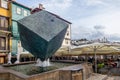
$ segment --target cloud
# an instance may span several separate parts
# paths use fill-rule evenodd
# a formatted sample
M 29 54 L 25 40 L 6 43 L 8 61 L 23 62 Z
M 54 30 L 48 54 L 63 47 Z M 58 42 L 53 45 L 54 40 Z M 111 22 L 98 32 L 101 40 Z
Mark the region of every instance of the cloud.
M 73 26 L 71 27 L 72 31 L 72 39 L 79 39 L 83 37 L 83 38 L 87 38 L 91 33 L 91 29 L 86 29 L 86 27 L 85 26 L 81 26 L 77 27 L 78 26 Z
M 70 7 L 72 4 L 72 0 L 45 0 L 47 1 L 42 1 L 42 2 L 46 8 L 51 9 L 62 9 L 60 10 L 65 9 L 66 9 Z
M 71 38 L 76 39 L 86 38 L 90 40 L 95 39 L 102 38 L 106 36 L 106 35 L 103 30 L 105 28 L 103 26 L 99 26 L 98 28 L 98 26 L 94 26 L 93 29 L 92 29 L 88 27 L 88 28 L 81 26 L 78 28 L 76 28 L 75 32 L 73 31 L 72 35 L 73 37 Z
M 116 34 L 107 35 L 108 39 L 108 40 L 113 41 L 120 41 L 120 34 L 116 33 Z
M 94 29 L 99 30 L 105 29 L 105 27 L 100 25 L 96 25 L 95 27 L 94 25 Z
M 94 26 L 93 29 L 87 28 L 82 26 L 81 25 L 78 29 L 77 26 L 75 32 L 72 33 L 72 39 L 78 39 L 87 38 L 89 40 L 100 39 L 104 37 L 105 37 L 110 41 L 120 41 L 120 34 L 119 33 L 111 34 L 106 34 L 104 31 L 105 27 L 103 26 L 99 26 L 101 25 L 97 26 Z
M 103 30 L 105 28 L 102 26 L 95 26 L 93 27 L 94 29 L 89 37 L 89 38 L 94 39 L 96 39 L 104 37 L 106 35 Z
M 81 26 L 85 26 L 87 30 L 88 27 L 92 29 L 94 29 L 94 26 L 97 25 L 102 25 L 104 29 L 102 29 L 106 34 L 110 34 L 119 33 L 120 27 L 119 28 L 120 24 L 119 22 L 120 20 L 120 11 L 114 10 L 110 10 L 112 11 L 106 11 L 103 13 L 97 14 L 92 16 L 81 18 L 76 20 L 75 24 L 76 24 L 75 26 L 79 25 L 78 26 L 78 27 Z M 77 24 L 78 22 L 80 24 Z M 99 29 L 99 26 L 98 27 Z
M 90 38 L 88 39 L 98 38 L 103 36 L 107 37 L 111 40 L 119 40 L 120 29 L 120 0 L 73 0 L 75 1 L 71 0 L 18 0 L 16 1 L 20 1 L 31 6 L 38 6 L 39 2 L 40 4 L 41 2 L 46 9 L 47 10 L 56 14 L 69 21 L 73 23 L 72 26 L 72 38 Z M 117 34 L 118 32 L 119 34 Z
M 101 5 L 105 5 L 104 0 L 85 0 L 86 5 L 89 6 L 96 6 Z
M 105 27 L 100 25 L 96 25 L 93 27 L 94 29 L 91 35 L 90 36 L 91 39 L 97 39 L 105 37 L 106 35 L 104 32 Z

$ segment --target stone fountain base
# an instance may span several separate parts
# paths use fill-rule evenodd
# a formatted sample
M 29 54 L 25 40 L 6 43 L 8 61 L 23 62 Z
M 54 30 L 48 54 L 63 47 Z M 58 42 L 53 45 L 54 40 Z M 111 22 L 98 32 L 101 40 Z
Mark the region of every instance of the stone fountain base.
M 82 65 L 74 65 L 74 66 L 62 68 L 60 69 L 49 71 L 46 72 L 41 74 L 42 73 L 37 74 L 29 75 L 24 74 L 14 70 L 12 70 L 8 68 L 0 66 L 0 79 L 5 80 L 51 80 L 49 79 L 54 80 L 72 80 L 73 77 L 75 79 L 73 80 L 78 80 L 79 77 L 79 80 L 84 80 L 83 77 L 83 70 L 81 66 Z M 34 69 L 30 69 L 36 71 L 36 69 L 32 68 Z

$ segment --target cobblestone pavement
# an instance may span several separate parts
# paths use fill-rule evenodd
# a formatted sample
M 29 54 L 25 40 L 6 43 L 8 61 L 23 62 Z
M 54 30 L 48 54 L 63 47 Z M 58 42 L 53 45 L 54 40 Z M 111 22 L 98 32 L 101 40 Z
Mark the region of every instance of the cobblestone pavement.
M 0 64 L 0 72 L 7 72 L 6 69 L 4 69 Z
M 88 79 L 85 80 L 120 80 L 120 76 L 110 76 L 106 75 L 98 74 L 93 73 Z
M 113 74 L 117 75 L 120 75 L 120 68 L 113 68 L 110 70 L 111 74 L 115 75 Z
M 109 77 L 105 80 L 120 80 L 120 76 L 110 76 L 112 77 Z
M 103 80 L 106 76 L 107 78 L 107 75 L 97 74 L 93 73 L 87 80 Z

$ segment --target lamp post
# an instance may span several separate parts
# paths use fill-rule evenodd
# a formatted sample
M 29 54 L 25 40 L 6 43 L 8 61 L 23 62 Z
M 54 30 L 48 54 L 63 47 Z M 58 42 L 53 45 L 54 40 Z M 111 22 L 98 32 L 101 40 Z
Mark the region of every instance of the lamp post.
M 94 50 L 93 48 L 94 52 L 95 60 L 95 71 L 97 74 L 97 57 L 96 56 L 97 46 L 94 46 Z
M 94 45 L 90 46 L 92 47 L 87 47 L 91 49 L 92 49 L 94 54 L 95 60 L 95 65 L 94 63 L 95 67 L 95 71 L 97 74 L 97 59 L 96 52 L 97 50 L 102 48 L 106 46 L 107 45 L 96 44 Z

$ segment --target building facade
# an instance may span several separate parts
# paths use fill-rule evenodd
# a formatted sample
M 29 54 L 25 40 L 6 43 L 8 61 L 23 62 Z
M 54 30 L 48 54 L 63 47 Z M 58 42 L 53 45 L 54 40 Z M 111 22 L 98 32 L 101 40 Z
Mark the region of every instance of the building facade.
M 19 20 L 29 15 L 30 15 L 31 9 L 15 1 L 13 1 L 11 2 L 12 10 L 12 55 L 16 55 L 18 51 L 18 45 L 20 42 L 19 32 L 18 31 L 17 20 Z
M 10 51 L 10 45 L 11 47 L 10 43 L 11 31 L 11 12 L 10 14 L 11 7 L 9 2 L 5 0 L 0 0 L 0 64 L 7 62 L 6 61 L 7 53 L 11 52 Z
M 71 23 L 70 23 L 65 35 L 65 37 L 62 44 L 62 48 L 67 47 L 69 48 L 71 45 Z

